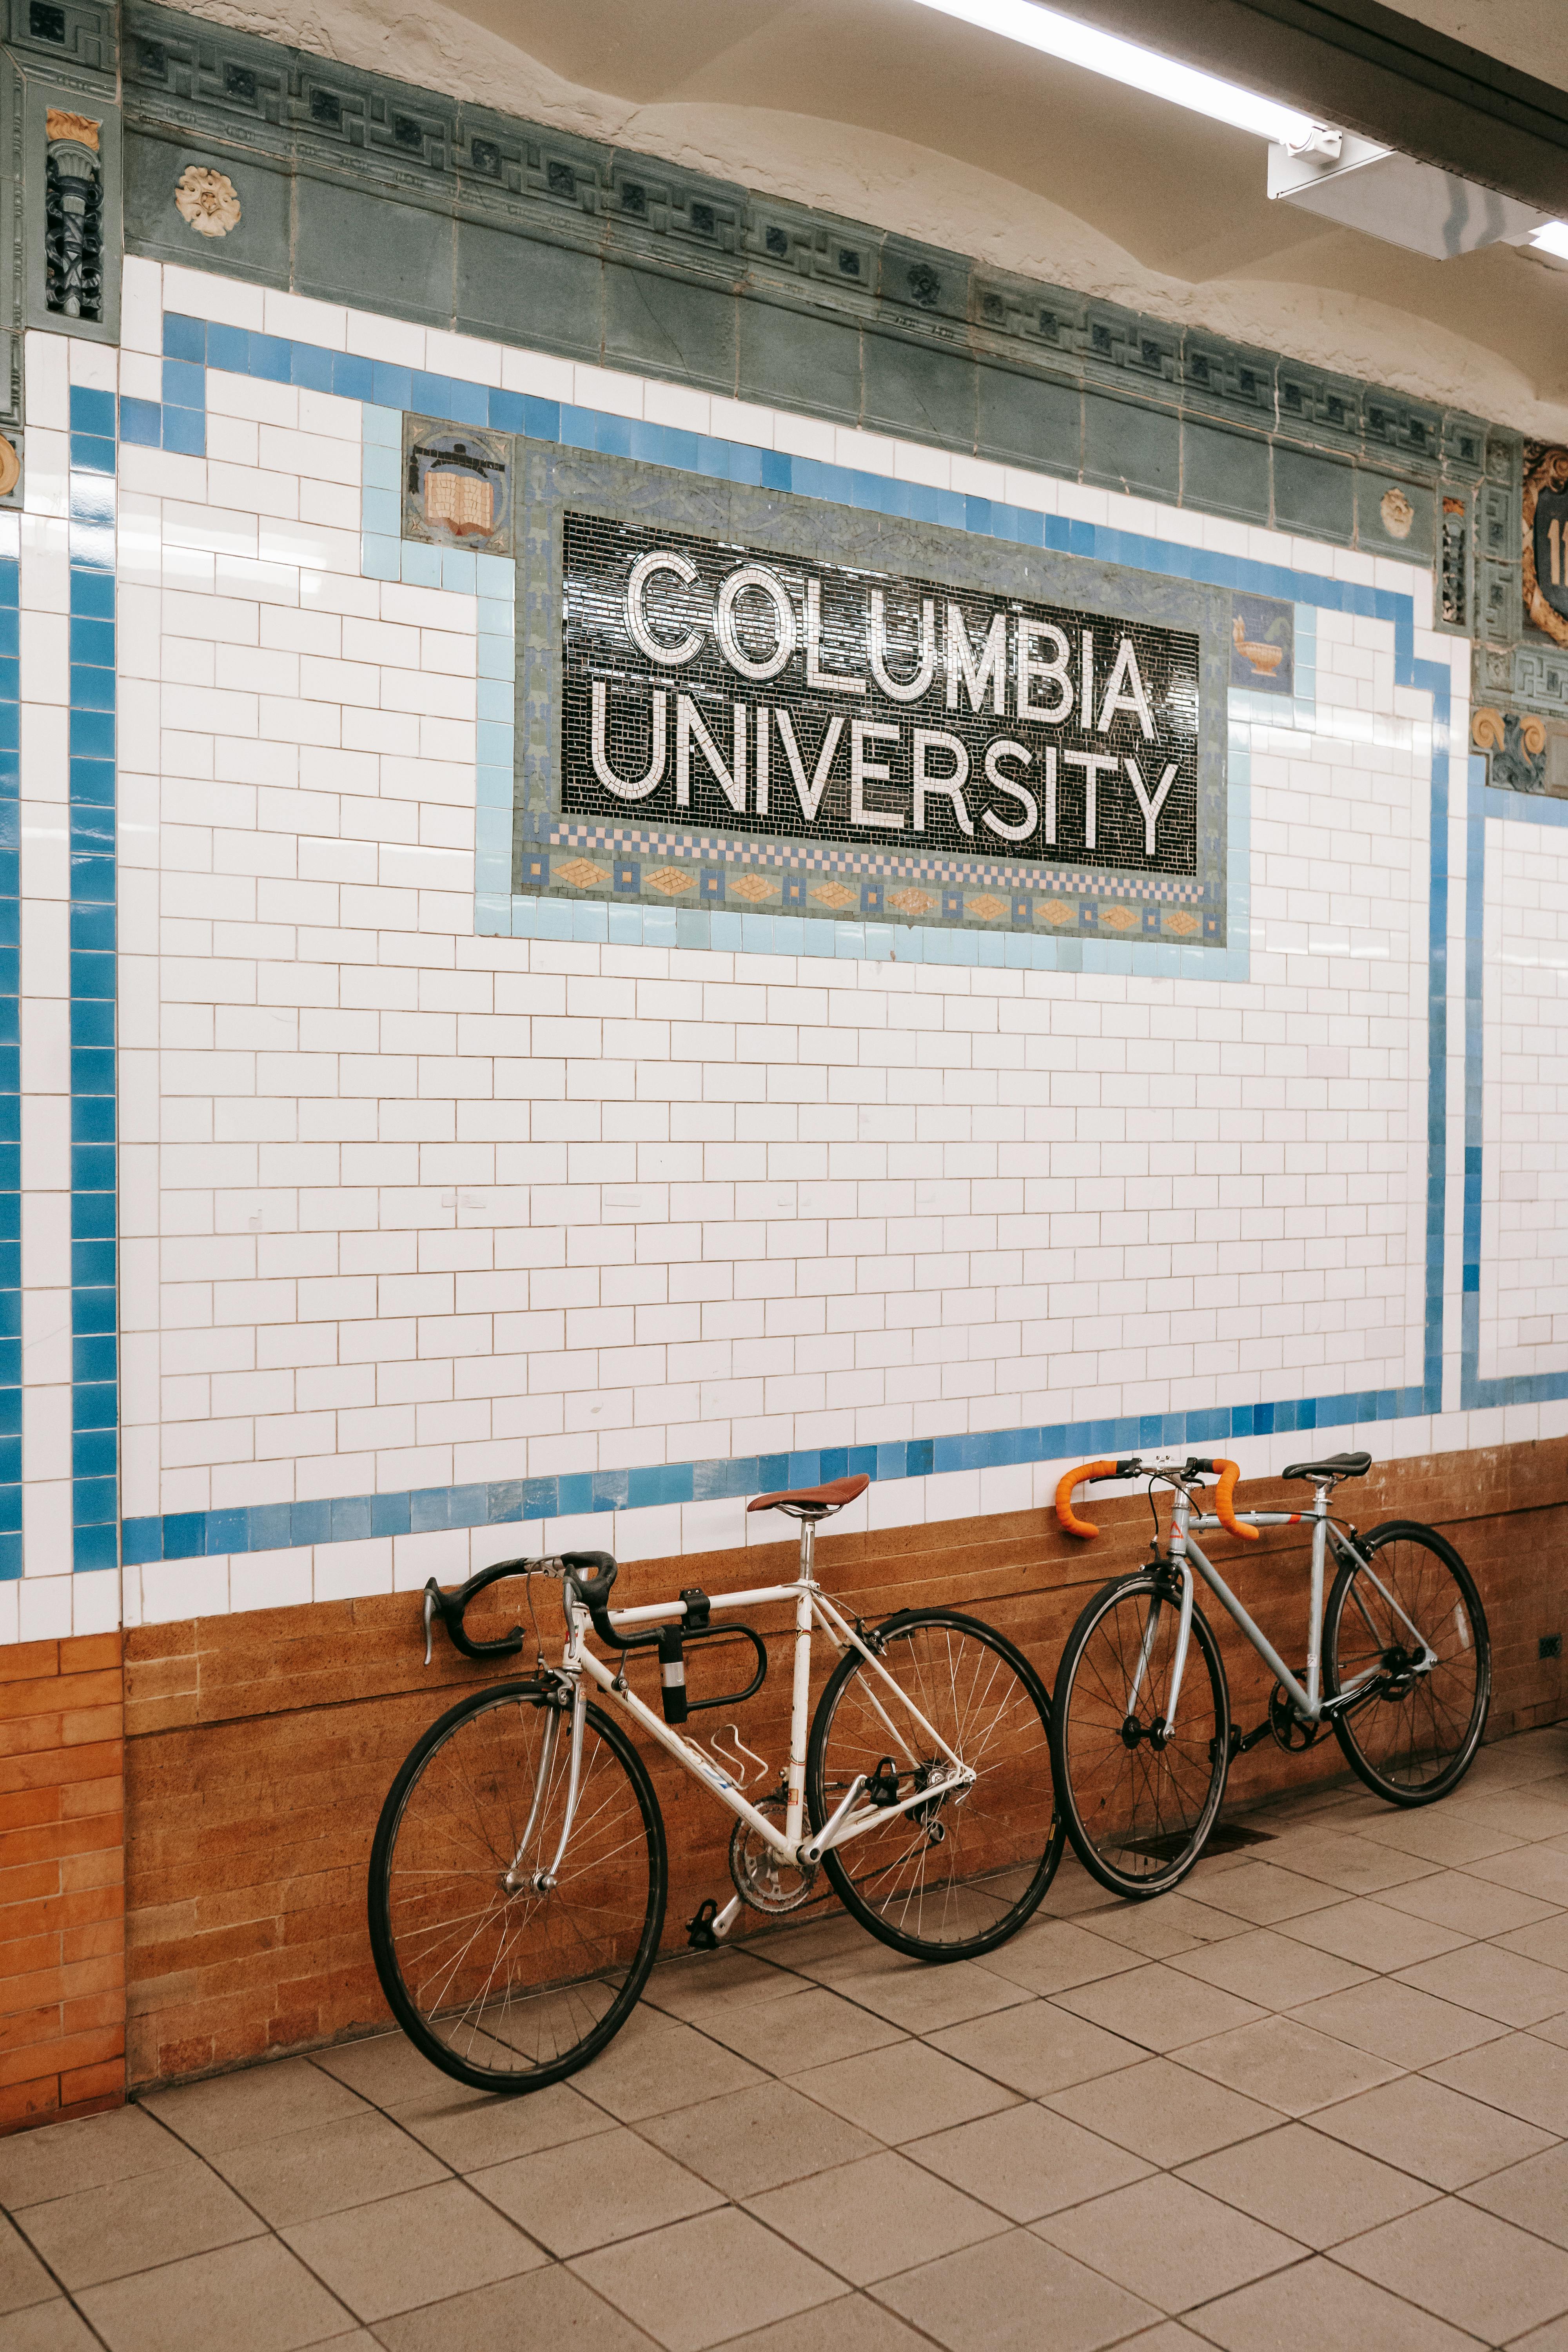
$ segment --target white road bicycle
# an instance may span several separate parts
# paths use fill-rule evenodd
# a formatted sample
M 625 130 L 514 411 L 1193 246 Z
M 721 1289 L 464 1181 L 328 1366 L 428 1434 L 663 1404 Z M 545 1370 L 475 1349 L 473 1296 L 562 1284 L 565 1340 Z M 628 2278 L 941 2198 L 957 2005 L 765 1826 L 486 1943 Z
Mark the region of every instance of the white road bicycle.
M 466 1696 L 420 1738 L 385 1798 L 371 1857 L 368 1916 L 374 1962 L 393 2014 L 426 2058 L 468 2085 L 512 2092 L 542 2088 L 580 2068 L 606 2046 L 634 2008 L 660 1947 L 668 1876 L 665 1823 L 648 1771 L 621 1723 L 628 1719 L 736 1817 L 730 1844 L 731 1899 L 704 1902 L 687 1929 L 692 1946 L 710 1949 L 729 1934 L 743 1907 L 783 1916 L 815 1897 L 819 1869 L 851 1916 L 893 1949 L 933 1962 L 970 1958 L 996 1948 L 1026 1922 L 1049 1885 L 1064 1844 L 1051 1780 L 1048 1694 L 1022 1653 L 994 1629 L 949 1609 L 901 1610 L 873 1629 L 850 1617 L 817 1584 L 814 1528 L 869 1485 L 859 1476 L 754 1499 L 751 1510 L 779 1509 L 801 1522 L 800 1572 L 787 1583 L 611 1611 L 616 1562 L 603 1552 L 497 1563 L 449 1594 L 426 1586 L 426 1663 L 436 1619 L 468 1657 L 512 1657 L 526 1645 L 521 1627 L 493 1642 L 470 1639 L 463 1614 L 479 1593 L 505 1576 L 559 1579 L 566 1626 L 560 1663 Z M 793 1603 L 793 1688 L 787 1766 L 775 1777 L 730 1722 L 704 1746 L 684 1727 L 701 1709 L 735 1708 L 760 1689 L 768 1666 L 763 1638 L 730 1612 Z M 745 1690 L 697 1700 L 686 1689 L 687 1652 L 710 1640 L 749 1643 L 753 1674 Z M 819 1631 L 839 1656 L 813 1712 L 808 1709 L 813 1638 Z M 627 1666 L 652 1653 L 659 1664 L 661 1713 L 629 1687 Z M 590 1629 L 615 1661 L 608 1665 L 586 1645 Z
M 1102 1587 L 1079 1615 L 1058 1664 L 1051 1736 L 1058 1796 L 1074 1848 L 1089 1872 L 1110 1891 L 1139 1898 L 1169 1891 L 1194 1867 L 1215 1824 L 1233 1759 L 1270 1736 L 1284 1748 L 1306 1748 L 1330 1726 L 1351 1769 L 1376 1794 L 1399 1806 L 1425 1805 L 1453 1790 L 1469 1767 L 1483 1736 L 1490 1697 L 1490 1643 L 1482 1604 L 1466 1563 L 1440 1533 L 1417 1522 L 1392 1521 L 1362 1535 L 1330 1516 L 1330 1497 L 1340 1482 L 1365 1475 L 1373 1459 L 1367 1453 L 1344 1453 L 1288 1466 L 1282 1477 L 1313 1484 L 1310 1512 L 1235 1511 L 1237 1464 L 1199 1458 L 1100 1461 L 1069 1471 L 1058 1486 L 1057 1515 L 1069 1533 L 1089 1539 L 1100 1530 L 1073 1511 L 1074 1487 L 1089 1480 L 1143 1478 L 1173 1490 L 1169 1536 L 1162 1549 L 1157 1510 L 1150 1565 Z M 1304 1675 L 1293 1674 L 1204 1554 L 1194 1534 L 1218 1528 L 1252 1541 L 1260 1528 L 1309 1522 L 1313 1527 Z M 1227 1682 L 1215 1636 L 1194 1598 L 1194 1570 L 1277 1680 L 1264 1721 L 1244 1734 L 1232 1726 Z M 1212 1515 L 1194 1506 L 1207 1476 L 1217 1477 Z M 1324 1609 L 1325 1569 L 1331 1549 L 1338 1567 Z

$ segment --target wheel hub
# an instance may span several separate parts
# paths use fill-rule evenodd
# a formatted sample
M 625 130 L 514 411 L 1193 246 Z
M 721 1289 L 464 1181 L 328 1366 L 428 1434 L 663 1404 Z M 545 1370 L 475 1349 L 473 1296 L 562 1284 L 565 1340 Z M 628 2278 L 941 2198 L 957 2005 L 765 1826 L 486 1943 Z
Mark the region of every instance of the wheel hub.
M 1146 1726 L 1141 1723 L 1135 1715 L 1128 1714 L 1121 1726 L 1120 1737 L 1124 1747 L 1130 1750 L 1135 1749 L 1145 1739 L 1156 1752 L 1162 1752 L 1169 1740 L 1169 1729 L 1163 1717 L 1156 1717 Z

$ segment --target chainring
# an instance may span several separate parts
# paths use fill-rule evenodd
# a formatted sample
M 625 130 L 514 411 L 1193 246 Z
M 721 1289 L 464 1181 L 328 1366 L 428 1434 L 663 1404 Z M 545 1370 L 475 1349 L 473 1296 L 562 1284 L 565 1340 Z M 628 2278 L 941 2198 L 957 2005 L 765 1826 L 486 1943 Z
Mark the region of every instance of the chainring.
M 817 1873 L 815 1867 L 805 1869 L 784 1861 L 761 1839 L 744 1819 L 737 1819 L 730 1843 L 730 1867 L 732 1884 L 744 1903 L 759 1912 L 773 1915 L 791 1913 L 813 1898 Z M 782 1825 L 786 1814 L 785 1801 L 779 1797 L 759 1800 L 755 1810 Z

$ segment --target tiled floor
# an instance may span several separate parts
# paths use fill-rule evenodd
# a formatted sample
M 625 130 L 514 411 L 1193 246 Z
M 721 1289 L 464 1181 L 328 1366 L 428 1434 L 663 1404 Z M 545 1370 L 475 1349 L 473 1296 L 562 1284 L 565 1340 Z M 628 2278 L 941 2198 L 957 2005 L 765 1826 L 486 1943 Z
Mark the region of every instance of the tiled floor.
M 481 2352 L 550 2343 L 585 2352 L 986 2352 L 1312 2345 L 1315 2352 L 1443 2352 L 1477 2344 L 1568 2352 L 1568 1726 L 1490 1748 L 1455 1799 L 1415 1815 L 1390 1812 L 1352 1786 L 1252 1815 L 1263 1841 L 1213 1858 L 1176 1896 L 1123 1906 L 1065 1864 L 1041 1917 L 986 1964 L 909 1967 L 841 1920 L 808 1921 L 749 1948 L 666 1963 L 620 2041 L 574 2083 L 510 2102 L 465 2093 L 391 2035 L 158 2095 L 119 2113 L 0 2141 L 0 2352 L 282 2352 L 319 2344 L 411 2352 Z

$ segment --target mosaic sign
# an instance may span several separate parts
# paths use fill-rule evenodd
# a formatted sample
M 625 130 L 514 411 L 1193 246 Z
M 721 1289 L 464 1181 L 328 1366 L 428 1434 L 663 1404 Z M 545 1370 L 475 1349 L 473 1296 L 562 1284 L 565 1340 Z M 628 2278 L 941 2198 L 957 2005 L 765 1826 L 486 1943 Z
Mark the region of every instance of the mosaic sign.
M 1101 613 L 957 589 L 938 581 L 790 559 L 775 551 L 567 510 L 563 528 L 562 763 L 563 813 L 722 828 L 738 835 L 965 854 L 1190 876 L 1196 871 L 1199 646 L 1195 634 Z
M 1533 625 L 1560 644 L 1568 645 L 1568 449 L 1526 442 L 1524 452 L 1522 582 L 1527 616 Z
M 514 895 L 915 927 L 1211 946 L 1226 941 L 1228 709 L 1234 644 L 1231 593 L 1026 541 L 519 437 L 512 443 L 518 619 L 511 877 Z M 1280 605 L 1246 615 L 1242 638 L 1289 679 L 1290 646 L 1273 633 Z
M 436 425 L 418 416 L 405 415 L 404 536 L 486 553 L 509 553 L 511 547 L 510 436 L 484 428 Z

